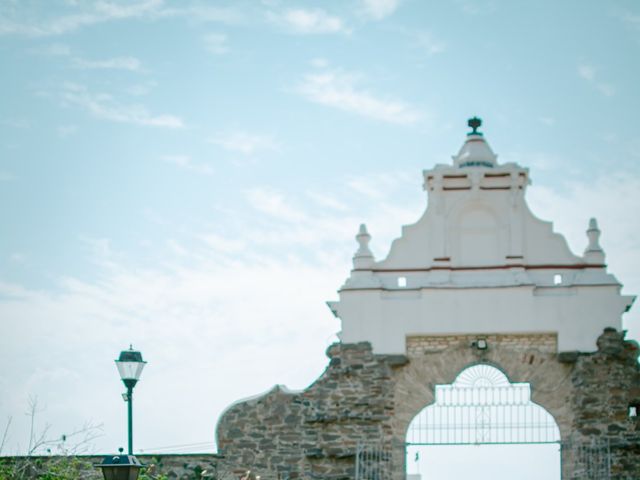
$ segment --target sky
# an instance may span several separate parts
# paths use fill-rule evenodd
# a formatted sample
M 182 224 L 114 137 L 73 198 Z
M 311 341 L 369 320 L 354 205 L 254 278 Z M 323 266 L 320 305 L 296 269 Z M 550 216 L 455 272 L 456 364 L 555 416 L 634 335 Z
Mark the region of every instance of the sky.
M 531 209 L 566 237 L 574 253 L 581 254 L 587 244 L 585 232 L 590 217 L 598 218 L 609 268 L 629 295 L 640 292 L 640 134 L 636 125 L 640 102 L 640 7 L 637 2 L 454 0 L 237 1 L 104 0 L 0 1 L 0 223 L 0 429 L 10 421 L 3 453 L 24 453 L 29 444 L 28 404 L 37 398 L 36 432 L 47 428 L 53 438 L 91 423 L 102 426 L 102 435 L 92 443 L 94 452 L 112 451 L 126 442 L 126 412 L 113 359 L 132 343 L 149 362 L 135 391 L 135 447 L 145 451 L 214 451 L 214 429 L 219 414 L 234 401 L 283 384 L 292 389 L 305 388 L 326 368 L 326 349 L 341 327 L 326 306 L 348 275 L 359 223 L 367 223 L 376 259 L 383 259 L 402 225 L 415 222 L 427 206 L 420 172 L 451 159 L 465 139 L 467 118 L 478 114 L 484 121 L 482 130 L 501 162 L 515 162 L 530 168 L 532 183 L 526 195 Z M 629 338 L 640 338 L 640 315 L 637 307 L 622 318 Z

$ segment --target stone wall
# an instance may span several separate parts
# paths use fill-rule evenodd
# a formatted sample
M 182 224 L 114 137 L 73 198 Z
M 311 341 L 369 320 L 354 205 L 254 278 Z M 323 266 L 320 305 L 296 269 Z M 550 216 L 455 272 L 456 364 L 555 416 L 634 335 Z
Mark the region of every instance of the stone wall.
M 575 415 L 570 440 L 576 445 L 593 445 L 610 452 L 613 479 L 640 479 L 640 423 L 638 417 L 629 417 L 629 406 L 640 404 L 640 371 L 638 367 L 638 358 L 640 351 L 636 342 L 625 342 L 623 333 L 617 332 L 613 329 L 608 329 L 598 338 L 598 351 L 593 354 L 581 354 L 576 357 L 569 381 L 572 387 L 571 408 Z M 570 473 L 581 471 L 587 459 L 570 465 Z M 581 478 L 576 475 L 565 478 Z M 569 461 L 572 456 L 567 452 Z
M 388 452 L 387 461 L 394 480 L 404 480 L 405 460 L 404 442 L 409 423 L 420 410 L 434 401 L 435 384 L 450 384 L 463 369 L 473 364 L 484 363 L 500 368 L 512 382 L 527 382 L 531 384 L 532 400 L 549 411 L 558 423 L 563 444 L 563 479 L 580 478 L 583 458 L 575 453 L 580 445 L 607 445 L 615 479 L 640 479 L 640 434 L 637 418 L 628 417 L 628 405 L 640 403 L 640 370 L 637 363 L 638 347 L 635 342 L 624 341 L 623 334 L 608 328 L 598 340 L 598 352 L 557 355 L 555 334 L 517 335 L 465 335 L 407 338 L 407 356 L 373 355 L 369 344 L 335 344 L 328 349 L 329 365 L 317 381 L 303 392 L 290 392 L 279 386 L 260 397 L 237 403 L 229 408 L 221 418 L 217 430 L 219 448 L 229 466 L 255 468 L 265 480 L 306 478 L 336 480 L 353 478 L 357 445 L 375 446 Z M 480 338 L 485 339 L 489 347 L 485 350 L 476 349 L 472 344 Z
M 386 443 L 389 448 L 393 433 L 395 370 L 407 362 L 404 356 L 374 356 L 368 343 L 356 344 L 335 344 L 328 349 L 329 366 L 320 378 L 304 392 L 289 392 L 278 386 L 262 397 L 235 404 L 222 416 L 217 429 L 217 439 L 220 452 L 240 466 L 253 466 L 263 479 L 325 479 L 329 480 L 352 479 L 354 474 L 354 462 L 357 445 L 365 443 Z

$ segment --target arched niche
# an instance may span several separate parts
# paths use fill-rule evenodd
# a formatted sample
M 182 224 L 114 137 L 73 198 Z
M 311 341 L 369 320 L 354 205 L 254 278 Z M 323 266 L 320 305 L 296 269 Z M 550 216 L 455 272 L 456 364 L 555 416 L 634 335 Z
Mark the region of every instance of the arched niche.
M 505 256 L 501 255 L 503 242 L 499 219 L 495 212 L 490 206 L 483 204 L 467 205 L 459 209 L 453 217 L 453 222 L 450 226 L 449 238 L 452 239 L 452 250 L 450 254 L 452 263 L 457 266 L 486 266 L 502 264 Z

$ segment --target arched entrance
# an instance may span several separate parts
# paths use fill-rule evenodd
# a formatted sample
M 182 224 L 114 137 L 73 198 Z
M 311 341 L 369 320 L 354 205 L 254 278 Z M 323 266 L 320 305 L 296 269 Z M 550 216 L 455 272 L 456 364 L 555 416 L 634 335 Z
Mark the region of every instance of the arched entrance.
M 488 364 L 476 364 L 461 371 L 451 385 L 435 385 L 435 401 L 420 411 L 409 424 L 406 436 L 407 470 L 408 478 L 423 478 L 438 479 L 459 478 L 463 475 L 473 474 L 475 479 L 542 478 L 549 480 L 560 479 L 560 430 L 552 415 L 542 407 L 531 400 L 531 388 L 529 383 L 511 383 L 505 374 L 497 368 Z

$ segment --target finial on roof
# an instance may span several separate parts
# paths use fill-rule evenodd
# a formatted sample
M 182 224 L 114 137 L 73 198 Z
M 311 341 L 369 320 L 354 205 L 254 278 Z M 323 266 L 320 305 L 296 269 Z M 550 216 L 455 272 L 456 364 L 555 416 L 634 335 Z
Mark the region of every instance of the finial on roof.
M 478 128 L 482 125 L 482 121 L 479 117 L 475 116 L 468 120 L 468 126 L 473 130 L 467 134 L 467 138 L 457 155 L 453 156 L 454 166 L 459 167 L 481 167 L 492 168 L 497 165 L 497 155 L 494 154 L 484 137 L 482 132 L 478 132 Z
M 482 125 L 482 121 L 479 117 L 475 116 L 468 120 L 468 126 L 473 130 L 466 135 L 482 135 L 482 133 L 477 131 L 478 128 Z
M 601 233 L 595 218 L 591 218 L 589 222 L 589 226 L 586 232 L 589 243 L 584 253 L 585 260 L 589 263 L 601 264 L 604 263 L 605 254 L 599 243 L 599 240 Z
M 374 258 L 372 253 L 368 246 L 371 239 L 371 235 L 368 232 L 365 224 L 361 224 L 358 233 L 355 237 L 359 245 L 359 247 L 354 256 L 353 259 L 354 268 L 358 269 L 363 268 L 368 268 L 372 266 L 374 262 Z

